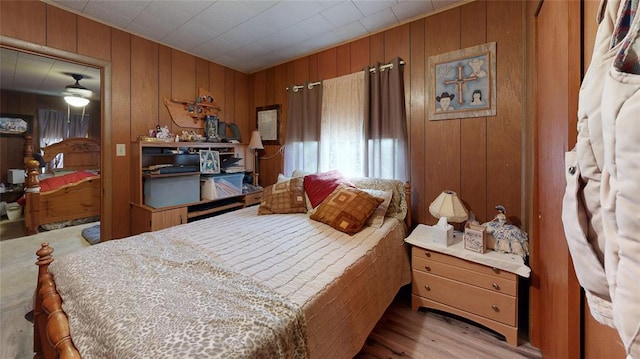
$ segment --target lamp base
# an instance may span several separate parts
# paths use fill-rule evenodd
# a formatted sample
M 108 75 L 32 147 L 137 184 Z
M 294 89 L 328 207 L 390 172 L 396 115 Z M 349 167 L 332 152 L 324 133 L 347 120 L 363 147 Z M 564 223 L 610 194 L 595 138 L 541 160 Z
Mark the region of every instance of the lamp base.
M 256 186 L 259 185 L 258 179 L 259 175 L 259 157 L 258 150 L 255 150 L 254 148 L 254 153 L 255 157 L 254 162 L 254 170 L 253 174 L 254 178 L 254 183 L 252 183 Z

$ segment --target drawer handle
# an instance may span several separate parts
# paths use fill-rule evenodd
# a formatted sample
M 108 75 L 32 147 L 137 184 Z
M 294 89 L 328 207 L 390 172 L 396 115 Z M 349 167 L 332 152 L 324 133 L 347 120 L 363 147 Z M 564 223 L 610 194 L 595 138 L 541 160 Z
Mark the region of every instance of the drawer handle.
M 496 283 L 492 283 L 492 287 L 497 290 L 500 290 L 500 286 Z
M 427 291 L 430 291 L 430 286 L 428 285 L 426 285 L 424 286 Z
M 427 251 L 425 251 L 425 256 L 427 257 L 431 257 L 431 253 Z
M 495 312 L 499 312 L 500 310 L 498 306 L 496 305 L 492 305 L 491 307 Z
M 431 270 L 430 266 L 425 266 L 425 268 L 427 271 L 431 271 Z
M 500 269 L 496 268 L 497 267 L 492 267 L 492 269 L 495 274 L 499 274 L 500 273 Z

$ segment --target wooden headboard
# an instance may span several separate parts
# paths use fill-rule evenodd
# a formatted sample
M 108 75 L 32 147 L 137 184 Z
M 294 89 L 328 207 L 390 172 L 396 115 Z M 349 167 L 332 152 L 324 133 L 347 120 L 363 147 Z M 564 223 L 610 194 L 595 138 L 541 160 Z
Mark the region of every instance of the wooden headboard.
M 50 163 L 58 154 L 62 153 L 64 157 L 64 170 L 95 170 L 100 168 L 100 141 L 88 138 L 70 138 L 43 148 L 43 158 L 45 162 Z

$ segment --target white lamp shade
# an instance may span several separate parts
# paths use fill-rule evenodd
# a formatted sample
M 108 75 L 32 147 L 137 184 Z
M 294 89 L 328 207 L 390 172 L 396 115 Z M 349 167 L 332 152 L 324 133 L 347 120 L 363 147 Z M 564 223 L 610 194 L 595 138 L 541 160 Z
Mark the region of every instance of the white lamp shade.
M 254 130 L 252 133 L 250 141 L 248 147 L 251 149 L 264 149 L 263 144 L 261 140 L 261 136 L 259 132 L 260 131 Z
M 448 222 L 458 223 L 466 221 L 468 218 L 468 212 L 455 192 L 447 190 L 445 190 L 429 205 L 429 212 L 436 218 L 446 217 Z
M 69 105 L 76 107 L 82 107 L 86 106 L 89 102 L 89 100 L 85 98 L 76 96 L 65 96 L 64 99 Z

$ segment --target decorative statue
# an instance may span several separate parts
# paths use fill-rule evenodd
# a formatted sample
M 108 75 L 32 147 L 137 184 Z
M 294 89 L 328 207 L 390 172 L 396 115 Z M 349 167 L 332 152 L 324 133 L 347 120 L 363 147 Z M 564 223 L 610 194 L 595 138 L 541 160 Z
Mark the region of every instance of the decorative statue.
M 486 234 L 495 237 L 495 250 L 500 252 L 518 254 L 524 258 L 529 255 L 528 240 L 528 234 L 523 230 L 512 224 L 508 223 L 504 206 L 498 204 L 495 208 L 498 212 L 492 221 L 483 224 L 487 229 Z

